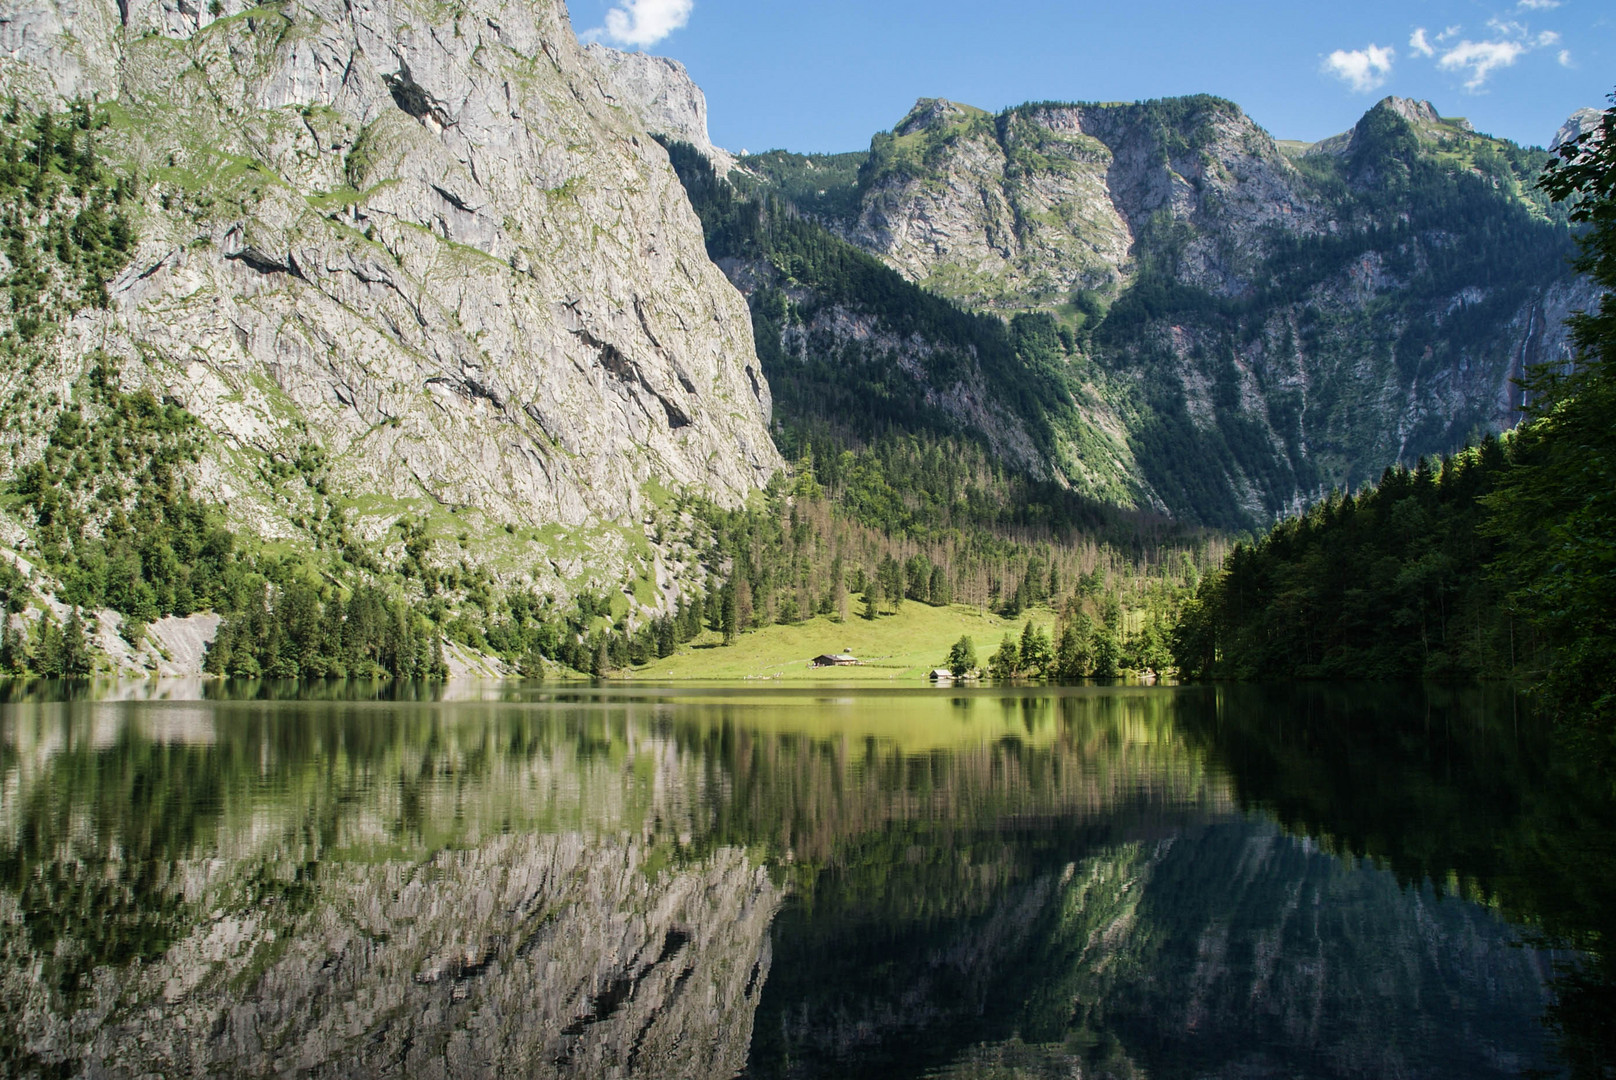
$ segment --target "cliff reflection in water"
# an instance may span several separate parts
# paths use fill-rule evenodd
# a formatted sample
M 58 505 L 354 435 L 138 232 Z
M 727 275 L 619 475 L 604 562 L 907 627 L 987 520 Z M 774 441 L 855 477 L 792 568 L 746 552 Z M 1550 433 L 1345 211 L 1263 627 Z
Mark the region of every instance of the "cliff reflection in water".
M 1490 901 L 1500 890 L 1430 831 L 1416 842 L 1423 864 L 1354 831 L 1335 805 L 1298 810 L 1283 801 L 1333 747 L 1295 701 L 1231 700 L 1224 691 L 1119 690 L 1017 695 L 510 693 L 468 702 L 141 702 L 8 705 L 0 717 L 0 1068 L 6 1075 L 275 1074 L 402 1076 L 1001 1076 L 1514 1075 L 1544 1059 L 1549 962 L 1486 904 L 1440 896 L 1426 876 Z M 1544 785 L 1548 764 L 1529 746 L 1457 783 L 1496 816 L 1497 842 Z M 1501 719 L 1477 701 L 1443 706 L 1501 740 Z M 1397 873 L 1327 853 L 1321 846 L 1388 860 Z M 1418 809 L 1468 795 L 1436 785 Z M 1505 914 L 1542 926 L 1540 913 L 1504 906 Z M 1350 799 L 1348 774 L 1326 799 Z

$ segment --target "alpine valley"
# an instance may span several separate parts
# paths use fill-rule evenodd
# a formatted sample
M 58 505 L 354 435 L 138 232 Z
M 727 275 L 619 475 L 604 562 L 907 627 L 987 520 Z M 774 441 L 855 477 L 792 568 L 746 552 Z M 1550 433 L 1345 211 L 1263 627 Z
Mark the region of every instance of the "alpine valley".
M 0 505 L 10 610 L 107 612 L 98 643 L 122 664 L 172 661 L 228 614 L 220 671 L 264 672 L 265 595 L 307 595 L 308 620 L 383 626 L 335 660 L 291 659 L 291 673 L 437 670 L 440 634 L 473 652 L 601 669 L 580 644 L 595 624 L 691 634 L 834 610 L 843 591 L 867 591 L 878 561 L 938 554 L 969 517 L 1021 542 L 1077 522 L 1094 537 L 1261 529 L 1326 494 L 1505 429 L 1520 418 L 1518 376 L 1572 356 L 1562 320 L 1597 296 L 1572 270 L 1568 217 L 1533 185 L 1550 153 L 1483 135 L 1423 102 L 1387 98 L 1344 134 L 1310 146 L 1276 141 L 1232 103 L 1206 96 L 1125 104 L 1028 104 L 999 114 L 928 98 L 857 154 L 729 154 L 710 143 L 703 96 L 676 62 L 579 44 L 561 0 L 274 0 L 21 0 L 0 12 L 4 300 L 0 302 Z M 852 491 L 851 467 L 895 460 L 892 446 L 974 464 L 926 519 L 926 493 L 900 492 L 898 513 L 940 528 L 872 540 L 891 519 L 847 501 L 827 509 L 870 531 L 798 574 L 759 585 L 760 563 L 733 542 L 743 508 L 763 506 L 791 536 L 827 490 Z M 921 598 L 1016 589 L 954 562 Z M 1019 555 L 1013 580 L 1053 580 L 1060 559 Z M 565 610 L 575 620 L 557 638 L 522 629 Z M 969 509 L 1012 492 L 1037 511 Z

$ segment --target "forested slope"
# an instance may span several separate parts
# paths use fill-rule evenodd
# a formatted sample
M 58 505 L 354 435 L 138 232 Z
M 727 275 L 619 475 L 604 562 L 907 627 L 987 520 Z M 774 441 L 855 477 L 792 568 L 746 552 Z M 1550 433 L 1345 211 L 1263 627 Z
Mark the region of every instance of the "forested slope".
M 1553 710 L 1568 723 L 1593 731 L 1608 753 L 1616 710 L 1611 674 L 1616 658 L 1616 400 L 1616 243 L 1616 108 L 1592 131 L 1561 148 L 1541 184 L 1587 232 L 1580 239 L 1579 268 L 1603 294 L 1594 308 L 1570 320 L 1577 351 L 1575 367 L 1541 366 L 1526 380 L 1528 420 L 1509 436 L 1441 461 L 1388 472 L 1377 486 L 1355 496 L 1331 498 L 1249 546 L 1237 547 L 1184 612 L 1177 642 L 1180 668 L 1190 674 L 1258 678 L 1450 675 L 1526 675 L 1541 678 Z

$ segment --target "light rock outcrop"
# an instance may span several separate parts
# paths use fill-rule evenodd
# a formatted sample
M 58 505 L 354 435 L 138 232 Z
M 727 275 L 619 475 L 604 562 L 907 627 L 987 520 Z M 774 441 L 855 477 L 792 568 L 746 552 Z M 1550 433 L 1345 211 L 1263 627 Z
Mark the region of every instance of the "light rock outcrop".
M 1079 290 L 1110 292 L 1132 277 L 1146 230 L 1180 222 L 1196 230 L 1181 256 L 1181 274 L 1191 283 L 1223 292 L 1239 290 L 1239 274 L 1261 253 L 1264 231 L 1279 223 L 1308 232 L 1320 226 L 1320 210 L 1272 139 L 1235 106 L 1209 98 L 1141 105 L 1029 105 L 995 116 L 947 101 L 923 99 L 875 152 L 877 166 L 852 238 L 909 277 L 971 306 L 1009 310 L 1058 306 Z
M 506 524 L 574 530 L 592 572 L 620 570 L 642 526 L 649 482 L 734 504 L 781 466 L 767 431 L 771 405 L 743 300 L 706 257 L 700 227 L 665 156 L 631 112 L 613 107 L 601 91 L 600 69 L 578 46 L 561 0 L 478 0 L 448 9 L 390 0 L 294 0 L 271 7 L 165 0 L 33 0 L 0 16 L 0 90 L 43 105 L 78 96 L 114 103 L 114 124 L 99 136 L 101 154 L 140 185 L 134 263 L 110 285 L 110 309 L 80 313 L 55 336 L 46 382 L 65 390 L 99 348 L 120 361 L 124 379 L 176 399 L 220 436 L 198 472 L 202 492 L 263 533 L 296 536 L 299 529 L 255 462 L 290 458 L 311 442 L 327 456 L 337 493 L 353 496 L 360 533 L 380 537 L 400 516 L 439 507 L 478 511 L 491 532 Z
M 1599 128 L 1604 112 L 1593 108 L 1585 107 L 1573 112 L 1556 132 L 1549 145 L 1549 150 L 1556 150 L 1565 143 Z
M 602 89 L 608 99 L 623 105 L 652 133 L 685 142 L 695 147 L 711 164 L 718 176 L 723 177 L 735 168 L 735 160 L 729 152 L 714 145 L 709 134 L 707 105 L 704 93 L 692 79 L 683 64 L 674 59 L 641 53 L 617 50 L 598 43 L 589 43 L 584 51 L 606 71 Z

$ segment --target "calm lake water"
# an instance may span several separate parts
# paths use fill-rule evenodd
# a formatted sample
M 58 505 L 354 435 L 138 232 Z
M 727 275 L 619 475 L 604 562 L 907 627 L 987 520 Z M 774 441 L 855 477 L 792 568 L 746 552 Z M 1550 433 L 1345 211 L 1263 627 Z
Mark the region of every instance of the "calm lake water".
M 1531 1070 L 1611 1075 L 1612 965 L 1597 952 L 1615 923 L 1611 791 L 1556 754 L 1508 693 L 1383 687 L 910 691 L 566 690 L 491 686 L 454 701 L 14 701 L 0 708 L 0 1065 L 5 1076 L 1168 1077 L 1519 1077 Z

